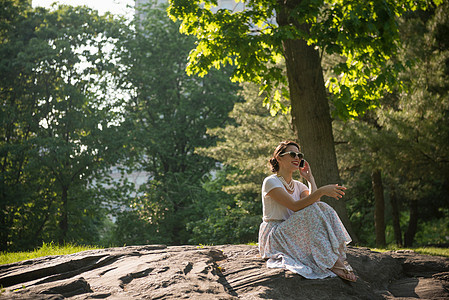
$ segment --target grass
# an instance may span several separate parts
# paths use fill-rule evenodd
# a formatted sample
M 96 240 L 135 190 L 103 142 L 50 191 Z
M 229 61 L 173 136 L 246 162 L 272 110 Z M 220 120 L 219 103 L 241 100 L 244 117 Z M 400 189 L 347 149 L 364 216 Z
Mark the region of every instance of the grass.
M 3 252 L 0 253 L 0 265 L 12 263 L 25 260 L 46 256 L 53 255 L 63 255 L 75 253 L 88 250 L 100 249 L 95 246 L 80 246 L 68 244 L 62 246 L 56 245 L 52 243 L 43 243 L 42 247 L 39 248 L 32 251 L 24 252 L 9 252 L 11 253 Z
M 438 256 L 442 256 L 449 257 L 449 248 L 430 247 L 426 247 L 406 248 L 402 248 L 391 246 L 390 246 L 386 248 L 375 248 L 367 247 L 369 248 L 373 251 L 382 252 L 392 251 L 403 250 L 411 250 L 415 252 L 416 253 L 427 255 Z

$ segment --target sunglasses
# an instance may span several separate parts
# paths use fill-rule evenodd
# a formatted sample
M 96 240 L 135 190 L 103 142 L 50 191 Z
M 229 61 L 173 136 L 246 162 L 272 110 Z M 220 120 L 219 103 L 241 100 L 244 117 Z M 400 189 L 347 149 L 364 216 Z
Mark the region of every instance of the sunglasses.
M 289 155 L 293 158 L 296 158 L 294 157 L 298 156 L 298 159 L 302 160 L 304 156 L 303 153 L 291 151 L 287 151 L 289 152 L 284 152 L 278 155 L 281 157 L 284 156 L 288 154 Z

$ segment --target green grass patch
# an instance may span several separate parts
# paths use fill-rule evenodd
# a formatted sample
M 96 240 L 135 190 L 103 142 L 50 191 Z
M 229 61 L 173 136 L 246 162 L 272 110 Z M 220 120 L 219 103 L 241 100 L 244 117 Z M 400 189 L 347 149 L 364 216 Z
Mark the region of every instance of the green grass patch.
M 431 255 L 438 256 L 442 256 L 449 257 L 449 248 L 445 248 L 429 247 L 420 247 L 418 248 L 413 248 L 414 251 L 421 254 Z
M 24 252 L 9 252 L 11 253 L 3 252 L 0 253 L 0 265 L 12 263 L 25 260 L 46 256 L 53 255 L 63 255 L 75 253 L 87 250 L 101 249 L 99 247 L 93 246 L 80 246 L 76 245 L 68 244 L 62 246 L 51 243 L 44 243 L 41 247 L 32 251 Z
M 390 246 L 392 247 L 382 248 L 375 248 L 367 247 L 369 248 L 373 251 L 382 252 L 392 251 L 403 250 L 411 250 L 417 253 L 427 255 L 438 256 L 442 256 L 449 257 L 449 248 L 430 247 L 426 247 L 406 248 L 402 248 L 396 247 Z

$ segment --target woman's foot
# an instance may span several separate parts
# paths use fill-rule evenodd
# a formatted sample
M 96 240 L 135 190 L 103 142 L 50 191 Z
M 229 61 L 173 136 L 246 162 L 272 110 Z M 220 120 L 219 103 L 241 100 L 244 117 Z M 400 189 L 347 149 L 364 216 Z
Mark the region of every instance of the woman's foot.
M 356 282 L 357 281 L 357 277 L 354 273 L 352 268 L 347 262 L 343 263 L 340 259 L 338 259 L 334 266 L 330 269 L 335 274 L 342 279 L 345 280 L 352 282 Z

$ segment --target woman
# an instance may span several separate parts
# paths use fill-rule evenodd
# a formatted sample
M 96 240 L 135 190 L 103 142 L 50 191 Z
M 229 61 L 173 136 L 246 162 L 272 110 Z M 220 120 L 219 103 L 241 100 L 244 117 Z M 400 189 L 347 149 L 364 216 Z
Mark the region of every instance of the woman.
M 263 220 L 259 232 L 259 249 L 262 257 L 268 259 L 267 266 L 272 267 L 286 268 L 306 278 L 315 279 L 331 277 L 336 275 L 345 280 L 355 282 L 357 278 L 352 269 L 346 261 L 346 244 L 350 243 L 351 239 L 336 213 L 329 205 L 320 201 L 320 197 L 327 196 L 338 199 L 343 197 L 346 188 L 338 185 L 328 185 L 318 188 L 317 187 L 309 164 L 304 160 L 302 165 L 303 156 L 299 151 L 299 145 L 292 141 L 284 141 L 279 144 L 270 160 L 270 167 L 275 174 L 265 178 L 262 188 L 263 212 Z M 309 187 L 298 181 L 292 179 L 293 172 L 299 169 L 302 177 L 308 181 Z

